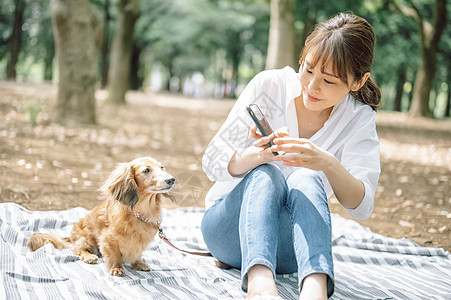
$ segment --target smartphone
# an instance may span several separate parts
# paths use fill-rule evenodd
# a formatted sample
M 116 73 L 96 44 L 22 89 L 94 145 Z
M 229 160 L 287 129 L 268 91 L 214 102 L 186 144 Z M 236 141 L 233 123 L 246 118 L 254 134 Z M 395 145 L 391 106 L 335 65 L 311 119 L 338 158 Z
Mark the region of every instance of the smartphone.
M 260 109 L 257 104 L 251 104 L 245 108 L 247 109 L 247 110 L 252 119 L 263 136 L 267 136 L 272 135 L 273 131 L 261 110 Z M 271 140 L 268 144 L 269 148 L 270 147 L 275 144 Z M 274 156 L 279 154 L 277 152 L 273 152 Z

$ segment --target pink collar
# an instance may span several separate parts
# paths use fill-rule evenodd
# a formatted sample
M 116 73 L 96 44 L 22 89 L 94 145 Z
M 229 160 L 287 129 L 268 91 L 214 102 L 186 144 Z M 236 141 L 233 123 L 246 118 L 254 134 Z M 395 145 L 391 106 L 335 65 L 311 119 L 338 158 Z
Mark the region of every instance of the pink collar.
M 145 223 L 154 224 L 160 227 L 160 222 L 158 221 L 150 220 L 150 219 L 145 217 L 139 212 L 132 209 L 131 212 L 136 218 Z

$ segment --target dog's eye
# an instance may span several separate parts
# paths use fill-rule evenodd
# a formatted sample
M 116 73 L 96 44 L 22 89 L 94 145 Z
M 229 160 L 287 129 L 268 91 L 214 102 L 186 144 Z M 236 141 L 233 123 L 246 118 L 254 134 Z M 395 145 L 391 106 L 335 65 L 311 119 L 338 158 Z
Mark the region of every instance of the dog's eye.
M 151 171 L 149 170 L 151 169 L 147 168 L 143 170 L 143 173 L 148 173 Z
M 161 170 L 164 170 L 164 168 L 165 167 L 161 166 Z

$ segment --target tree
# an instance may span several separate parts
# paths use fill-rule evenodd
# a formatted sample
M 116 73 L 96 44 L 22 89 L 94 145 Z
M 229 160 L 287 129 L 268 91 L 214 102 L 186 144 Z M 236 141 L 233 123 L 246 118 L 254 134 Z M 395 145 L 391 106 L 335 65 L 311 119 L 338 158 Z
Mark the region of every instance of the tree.
M 110 66 L 108 76 L 108 102 L 115 104 L 125 104 L 125 95 L 129 87 L 129 78 L 132 54 L 132 50 L 135 24 L 140 14 L 139 0 L 119 0 L 117 4 L 118 13 L 117 14 L 115 24 L 115 30 L 110 57 Z
M 25 0 L 15 0 L 15 5 L 14 18 L 12 32 L 10 39 L 10 58 L 7 65 L 7 79 L 14 80 L 16 79 L 16 65 L 18 61 L 20 51 L 22 42 L 22 28 L 25 6 Z
M 33 63 L 43 63 L 43 76 L 44 80 L 53 80 L 53 64 L 55 56 L 55 47 L 52 29 L 52 23 L 49 8 L 49 2 L 45 0 L 34 0 L 28 4 L 27 9 L 26 17 L 24 21 L 24 25 L 27 30 L 24 30 L 24 44 L 22 48 L 22 52 L 25 57 L 30 58 L 31 56 Z M 33 29 L 38 28 L 38 31 Z
M 271 8 L 270 21 L 269 38 L 266 65 L 266 69 L 272 69 L 284 67 L 288 65 L 292 66 L 295 59 L 295 48 L 294 44 L 295 38 L 294 22 L 295 0 L 271 0 Z
M 395 96 L 393 109 L 394 111 L 398 111 L 400 112 L 402 108 L 402 101 L 403 91 L 404 85 L 406 81 L 406 68 L 404 65 L 400 65 L 396 73 L 397 74 L 397 78 L 395 90 Z
M 448 83 L 447 100 L 445 109 L 445 113 L 444 116 L 446 117 L 450 117 L 451 113 L 451 88 L 449 84 Z
M 16 6 L 16 0 L 3 0 L 2 7 L 0 14 L 0 35 L 4 39 L 0 38 L 0 58 L 4 57 L 7 62 L 10 73 L 14 72 L 16 79 L 27 80 L 31 75 L 30 69 L 38 66 L 42 68 L 42 77 L 45 80 L 51 80 L 53 76 L 53 62 L 55 54 L 51 20 L 48 0 L 24 0 L 23 4 L 25 8 L 20 18 L 16 17 L 17 13 Z M 16 63 L 10 63 L 10 57 L 14 54 Z M 20 37 L 20 47 L 13 41 Z M 15 28 L 15 34 L 13 34 L 13 27 Z M 10 26 L 15 22 L 15 26 Z M 13 79 L 14 75 L 9 77 Z M 23 19 L 20 21 L 16 20 Z
M 53 78 L 53 62 L 55 55 L 55 46 L 51 28 L 52 28 L 51 23 L 51 19 L 50 18 L 46 19 L 42 22 L 43 31 L 42 29 L 40 33 L 43 36 L 42 40 L 48 42 L 46 43 L 47 47 L 45 48 L 44 65 L 44 71 L 43 69 L 44 75 L 44 80 L 52 80 Z M 44 30 L 47 28 L 51 30 Z
M 55 109 L 55 121 L 70 126 L 74 126 L 82 124 L 96 124 L 96 119 L 95 99 L 94 94 L 98 71 L 98 57 L 101 41 L 102 24 L 99 17 L 96 13 L 88 0 L 81 0 L 77 1 L 67 0 L 50 0 L 50 6 L 52 23 L 59 69 L 58 94 L 57 103 Z
M 374 7 L 374 10 L 367 12 L 371 17 L 370 21 L 377 38 L 375 50 L 374 65 L 372 72 L 372 76 L 380 86 L 384 86 L 384 91 L 388 91 L 388 87 L 394 90 L 393 97 L 389 97 L 386 92 L 383 94 L 381 108 L 384 109 L 399 111 L 408 109 L 408 103 L 401 102 L 410 99 L 404 92 L 404 88 L 406 81 L 413 85 L 414 75 L 417 71 L 417 66 L 420 60 L 419 56 L 418 45 L 420 38 L 417 30 L 417 26 L 413 19 L 406 18 L 400 14 L 383 7 Z
M 164 78 L 178 77 L 182 82 L 184 77 L 189 76 L 194 72 L 200 72 L 213 79 L 215 83 L 221 83 L 228 78 L 236 82 L 241 79 L 238 75 L 241 62 L 246 53 L 245 48 L 263 52 L 267 49 L 267 28 L 269 17 L 267 4 L 253 2 L 247 5 L 240 1 L 222 0 L 218 1 L 202 0 L 147 0 L 142 3 L 142 9 L 147 12 L 137 21 L 135 46 L 147 62 L 156 62 L 164 67 Z M 145 62 L 141 62 L 139 68 L 144 68 Z M 217 59 L 221 55 L 221 64 Z M 222 72 L 226 69 L 232 72 Z M 132 69 L 136 73 L 136 67 Z M 143 75 L 131 77 L 137 78 Z M 139 60 L 134 58 L 135 63 Z
M 406 16 L 413 18 L 417 22 L 421 38 L 421 63 L 417 73 L 413 91 L 412 104 L 408 114 L 413 117 L 419 116 L 434 117 L 429 106 L 430 93 L 432 88 L 436 69 L 438 46 L 443 31 L 446 25 L 447 12 L 446 5 L 446 0 L 435 0 L 434 14 L 432 22 L 427 21 L 422 11 L 412 0 L 408 0 L 410 7 L 393 2 L 394 8 Z
M 90 0 L 103 14 L 103 39 L 101 48 L 100 63 L 100 69 L 101 81 L 100 79 L 101 88 L 105 88 L 107 84 L 109 65 L 110 38 L 111 34 L 110 33 L 110 25 L 112 18 L 111 11 L 110 13 L 111 7 L 111 0 Z

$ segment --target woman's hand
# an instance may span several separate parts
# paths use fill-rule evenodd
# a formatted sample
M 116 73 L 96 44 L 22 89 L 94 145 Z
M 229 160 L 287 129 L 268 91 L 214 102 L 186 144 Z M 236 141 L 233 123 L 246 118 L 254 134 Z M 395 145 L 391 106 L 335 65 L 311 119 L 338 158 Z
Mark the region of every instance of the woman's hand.
M 277 138 L 272 141 L 276 144 L 271 147 L 271 151 L 282 151 L 286 153 L 283 155 L 274 156 L 273 160 L 278 161 L 283 161 L 284 165 L 299 167 L 303 167 L 319 171 L 324 171 L 333 164 L 334 156 L 328 152 L 314 145 L 309 139 L 297 138 L 291 138 Z
M 270 149 L 268 143 L 273 140 L 274 140 L 275 136 L 276 135 L 272 134 L 268 136 L 262 136 L 262 134 L 257 130 L 257 126 L 253 125 L 251 128 L 249 136 L 254 139 L 256 139 L 256 140 L 253 144 L 253 146 L 259 148 L 260 150 L 258 153 L 258 160 L 262 163 L 267 163 L 273 160 L 274 155 Z
M 235 177 L 243 176 L 249 171 L 260 165 L 273 161 L 276 156 L 271 152 L 273 152 L 269 146 L 268 143 L 278 137 L 288 136 L 288 128 L 284 127 L 279 129 L 274 133 L 267 137 L 263 137 L 257 130 L 256 124 L 251 129 L 249 135 L 252 138 L 256 139 L 253 146 L 243 149 L 242 148 L 238 155 L 236 151 L 232 158 L 231 158 L 228 166 L 228 170 L 229 174 Z
M 288 128 L 284 127 L 277 129 L 275 132 L 268 136 L 264 136 L 257 130 L 257 126 L 255 125 L 251 127 L 250 133 L 250 137 L 256 139 L 252 146 L 261 148 L 259 155 L 259 157 L 262 161 L 267 162 L 273 161 L 275 155 L 272 153 L 276 151 L 270 150 L 268 143 L 276 138 L 280 138 L 288 135 Z
M 283 161 L 284 165 L 299 167 L 303 167 L 318 171 L 323 171 L 327 177 L 332 188 L 338 200 L 345 208 L 354 209 L 360 205 L 365 194 L 365 188 L 363 183 L 348 172 L 338 160 L 330 153 L 318 147 L 308 139 L 296 138 L 289 138 L 278 138 L 274 139 L 275 146 L 270 147 L 271 151 L 285 151 L 284 155 L 274 156 L 273 160 L 278 161 Z

